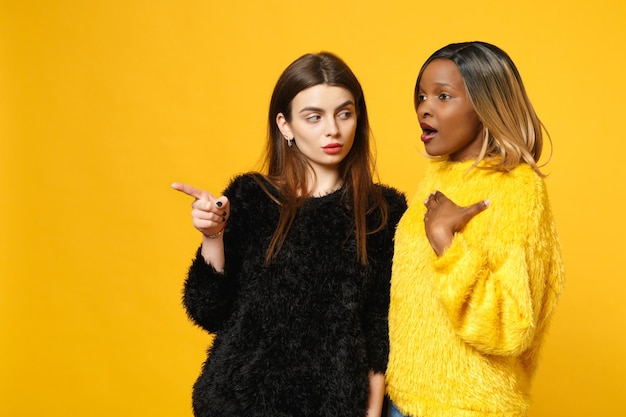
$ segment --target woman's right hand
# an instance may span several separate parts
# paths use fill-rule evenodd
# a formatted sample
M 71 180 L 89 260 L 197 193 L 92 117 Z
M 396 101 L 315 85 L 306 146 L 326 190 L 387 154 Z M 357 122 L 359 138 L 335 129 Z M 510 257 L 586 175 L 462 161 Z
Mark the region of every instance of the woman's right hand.
M 429 195 L 428 199 L 424 203 L 427 209 L 424 216 L 425 228 L 426 234 L 433 249 L 439 257 L 452 242 L 455 233 L 461 231 L 470 220 L 489 206 L 489 200 L 484 200 L 466 207 L 460 207 L 438 190 Z
M 195 199 L 192 204 L 192 212 L 193 226 L 202 233 L 204 237 L 213 239 L 219 237 L 222 233 L 229 215 L 229 202 L 227 197 L 223 196 L 216 198 L 210 193 L 186 184 L 178 183 L 172 183 L 172 188 L 190 196 Z

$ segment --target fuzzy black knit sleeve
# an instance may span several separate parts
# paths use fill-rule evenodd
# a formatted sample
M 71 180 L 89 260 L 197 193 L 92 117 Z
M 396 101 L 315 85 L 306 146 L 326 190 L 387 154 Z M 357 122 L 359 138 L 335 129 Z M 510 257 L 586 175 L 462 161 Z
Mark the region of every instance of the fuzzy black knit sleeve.
M 239 274 L 244 260 L 242 248 L 249 244 L 252 238 L 249 214 L 262 201 L 269 200 L 253 179 L 253 175 L 248 174 L 235 177 L 223 193 L 230 201 L 230 216 L 224 231 L 225 262 L 224 273 L 216 272 L 214 268 L 205 261 L 201 254 L 201 248 L 197 249 L 196 256 L 189 269 L 183 292 L 183 304 L 192 322 L 211 333 L 217 333 L 231 314 L 234 302 L 237 296 L 239 284 Z M 276 216 L 277 210 L 271 210 L 267 215 L 270 221 Z
M 388 330 L 388 312 L 390 297 L 391 266 L 393 255 L 393 238 L 396 227 L 402 215 L 407 208 L 405 195 L 392 188 L 381 186 L 382 191 L 389 208 L 389 217 L 387 226 L 383 231 L 369 236 L 368 243 L 368 258 L 371 265 L 372 283 L 367 294 L 363 318 L 363 324 L 365 336 L 367 343 L 367 351 L 370 370 L 374 372 L 384 373 L 386 369 L 389 349 Z
M 183 302 L 189 317 L 195 324 L 212 333 L 217 333 L 231 310 L 237 286 L 235 280 L 230 278 L 227 274 L 216 272 L 212 266 L 206 263 L 200 252 L 200 247 L 190 268 L 184 285 Z

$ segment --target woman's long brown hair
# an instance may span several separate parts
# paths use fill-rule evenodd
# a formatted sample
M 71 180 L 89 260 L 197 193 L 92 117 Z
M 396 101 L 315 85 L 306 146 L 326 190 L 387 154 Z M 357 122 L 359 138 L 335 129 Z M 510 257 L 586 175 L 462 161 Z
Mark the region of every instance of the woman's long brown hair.
M 258 180 L 267 193 L 280 207 L 280 216 L 278 224 L 266 254 L 266 262 L 270 262 L 280 250 L 292 225 L 298 210 L 310 196 L 307 171 L 311 168 L 308 161 L 296 146 L 289 147 L 277 125 L 276 118 L 279 113 L 283 113 L 287 121 L 291 121 L 292 115 L 291 103 L 294 97 L 303 90 L 321 84 L 343 87 L 352 93 L 356 103 L 357 124 L 354 143 L 349 153 L 340 164 L 340 176 L 344 183 L 342 201 L 354 214 L 354 231 L 357 249 L 357 260 L 363 264 L 368 264 L 366 239 L 367 233 L 374 233 L 386 225 L 388 217 L 388 208 L 379 188 L 374 185 L 373 178 L 375 167 L 370 145 L 370 129 L 367 110 L 361 85 L 349 67 L 339 57 L 327 52 L 322 52 L 317 54 L 306 54 L 296 60 L 286 68 L 277 82 L 271 99 L 268 117 L 268 138 L 264 164 L 267 179 L 278 191 L 278 199 Z M 372 230 L 367 230 L 366 215 L 375 210 L 379 211 L 380 224 Z

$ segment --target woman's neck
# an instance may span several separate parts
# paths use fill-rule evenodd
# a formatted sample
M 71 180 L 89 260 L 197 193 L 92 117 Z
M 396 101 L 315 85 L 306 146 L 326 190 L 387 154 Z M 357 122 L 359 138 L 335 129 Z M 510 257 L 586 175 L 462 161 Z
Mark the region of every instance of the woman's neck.
M 316 175 L 312 175 L 309 182 L 310 186 L 310 195 L 314 197 L 319 197 L 327 195 L 332 193 L 340 189 L 343 185 L 343 179 L 340 177 L 338 172 L 328 172 L 324 173 L 319 173 Z

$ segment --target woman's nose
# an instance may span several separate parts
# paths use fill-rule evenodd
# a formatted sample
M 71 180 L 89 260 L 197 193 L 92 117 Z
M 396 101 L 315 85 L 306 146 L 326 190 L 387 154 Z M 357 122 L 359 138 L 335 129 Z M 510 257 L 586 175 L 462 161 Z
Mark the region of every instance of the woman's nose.
M 327 128 L 327 136 L 336 136 L 339 130 L 338 127 L 337 122 L 334 118 L 330 118 L 327 120 L 329 120 Z
M 424 99 L 418 106 L 416 111 L 419 119 L 422 119 L 432 114 L 430 107 Z

